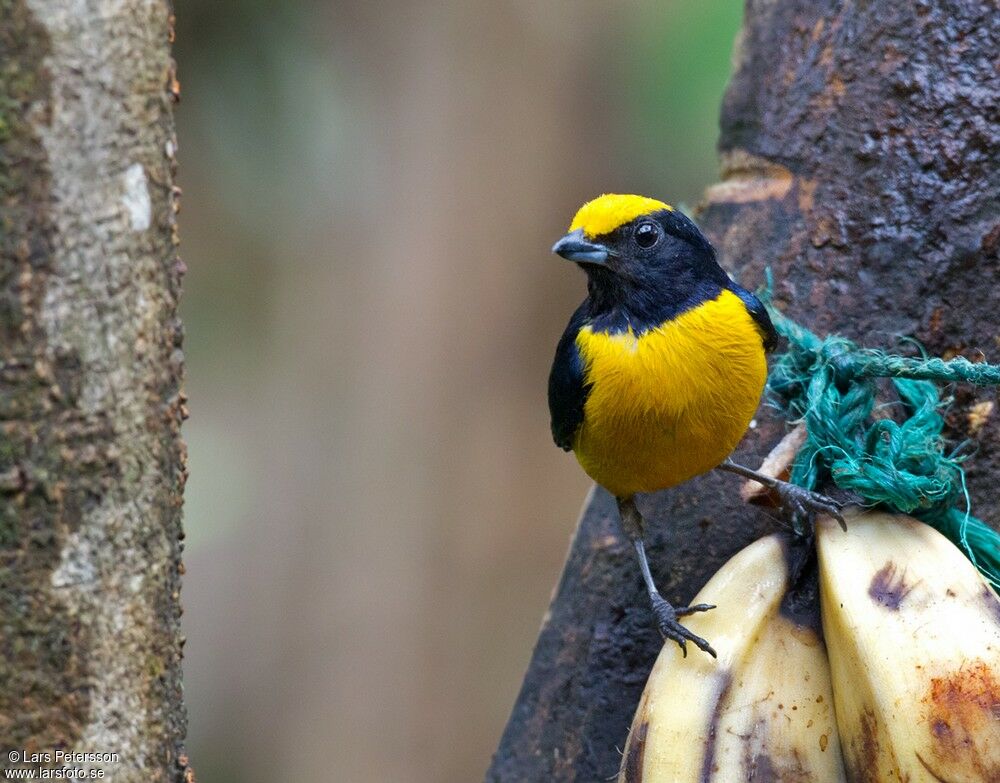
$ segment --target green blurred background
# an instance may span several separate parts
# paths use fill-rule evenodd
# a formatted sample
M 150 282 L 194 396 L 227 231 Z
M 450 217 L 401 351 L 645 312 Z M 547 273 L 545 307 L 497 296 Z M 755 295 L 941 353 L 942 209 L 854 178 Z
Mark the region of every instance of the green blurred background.
M 547 252 L 582 202 L 602 192 L 639 192 L 690 205 L 716 176 L 717 116 L 743 6 L 735 0 L 336 2 L 240 0 L 176 0 L 179 69 L 183 256 L 189 267 L 183 306 L 192 415 L 186 426 L 191 472 L 187 495 L 188 569 L 184 588 L 189 748 L 201 781 L 351 781 L 461 783 L 481 779 L 513 702 L 589 482 L 572 459 L 550 443 L 545 393 L 548 365 L 563 324 L 584 294 L 583 274 Z

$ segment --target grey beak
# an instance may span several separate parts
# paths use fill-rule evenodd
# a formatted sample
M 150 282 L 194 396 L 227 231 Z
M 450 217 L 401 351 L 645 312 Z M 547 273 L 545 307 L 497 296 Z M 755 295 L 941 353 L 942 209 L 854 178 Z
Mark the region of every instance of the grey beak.
M 568 260 L 579 263 L 597 265 L 601 266 L 605 265 L 609 256 L 608 248 L 601 244 L 591 242 L 585 239 L 583 229 L 577 229 L 558 240 L 552 248 L 552 252 Z

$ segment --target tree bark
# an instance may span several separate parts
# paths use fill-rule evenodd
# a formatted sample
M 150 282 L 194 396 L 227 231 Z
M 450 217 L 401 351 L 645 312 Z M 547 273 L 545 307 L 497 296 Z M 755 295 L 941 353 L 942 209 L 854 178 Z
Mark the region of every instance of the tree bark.
M 178 91 L 170 51 L 172 16 L 166 0 L 0 0 L 0 525 L 0 766 L 13 766 L 13 752 L 49 754 L 53 760 L 25 767 L 61 767 L 54 750 L 117 755 L 115 760 L 72 763 L 70 767 L 100 768 L 111 781 L 192 781 L 183 746 L 186 718 L 182 701 L 180 616 L 181 508 L 186 456 L 178 429 L 184 416 L 182 333 L 176 310 L 183 267 L 177 255 L 173 102 Z
M 892 343 L 898 335 L 916 335 L 932 353 L 999 361 L 1000 247 L 1000 84 L 995 61 L 1000 22 L 993 0 L 873 0 L 849 4 L 826 0 L 749 0 L 721 120 L 722 183 L 709 188 L 698 216 L 726 266 L 747 287 L 760 285 L 766 265 L 774 269 L 776 304 L 815 330 L 840 332 L 871 347 Z M 598 488 L 588 501 L 517 702 L 487 776 L 488 781 L 599 781 L 614 776 L 637 700 L 660 645 L 629 547 L 619 531 L 613 499 Z M 686 603 L 727 558 L 771 527 L 766 515 L 740 503 L 737 483 L 729 476 L 710 474 L 648 499 L 645 509 L 653 524 L 651 551 L 656 578 L 672 601 Z M 995 390 L 958 389 L 948 417 L 953 437 L 973 442 L 977 450 L 967 469 L 974 512 L 995 525 L 1000 521 L 1000 429 Z M 743 462 L 760 461 L 785 430 L 764 406 L 737 454 Z M 993 402 L 993 412 L 982 427 L 968 413 L 974 404 Z

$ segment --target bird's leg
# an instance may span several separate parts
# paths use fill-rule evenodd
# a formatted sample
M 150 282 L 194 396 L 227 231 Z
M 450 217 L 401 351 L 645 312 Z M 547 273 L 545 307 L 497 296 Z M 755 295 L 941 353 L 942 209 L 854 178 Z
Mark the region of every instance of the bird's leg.
M 652 607 L 660 631 L 664 639 L 670 639 L 678 643 L 686 657 L 686 642 L 689 640 L 702 650 L 716 658 L 716 652 L 706 640 L 692 633 L 678 622 L 678 618 L 697 612 L 701 612 L 716 608 L 712 605 L 706 604 L 675 608 L 660 595 L 654 582 L 645 551 L 644 540 L 644 521 L 635 503 L 631 496 L 626 498 L 617 498 L 623 530 L 633 543 L 644 582 L 652 603 Z
M 846 523 L 840 511 L 841 507 L 838 502 L 822 494 L 804 488 L 745 467 L 727 459 L 718 468 L 756 481 L 773 490 L 777 493 L 782 506 L 790 516 L 795 533 L 802 535 L 806 532 L 801 529 L 801 523 L 812 519 L 815 514 L 822 513 L 833 517 L 838 521 L 842 529 L 846 531 Z

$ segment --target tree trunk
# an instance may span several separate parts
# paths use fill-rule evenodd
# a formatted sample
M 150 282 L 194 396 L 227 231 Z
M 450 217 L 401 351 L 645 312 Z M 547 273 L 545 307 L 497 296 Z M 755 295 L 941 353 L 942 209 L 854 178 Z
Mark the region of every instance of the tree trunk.
M 749 0 L 721 120 L 722 183 L 709 188 L 699 221 L 719 250 L 723 264 L 749 288 L 761 284 L 765 265 L 774 269 L 776 304 L 815 330 L 838 331 L 871 346 L 890 344 L 898 334 L 918 336 L 932 353 L 999 360 L 1000 246 L 1000 79 L 994 64 L 1000 21 L 993 0 L 876 0 L 844 4 L 833 0 Z M 619 530 L 613 500 L 600 488 L 589 499 L 521 691 L 486 780 L 493 781 L 600 781 L 615 775 L 631 718 L 659 644 L 631 551 Z M 654 574 L 671 601 L 686 603 L 726 559 L 772 526 L 764 514 L 741 504 L 735 479 L 711 473 L 647 500 Z M 961 388 L 948 417 L 953 437 L 972 440 L 978 451 L 967 467 L 974 512 L 995 525 L 1000 521 L 1000 428 L 995 391 Z M 764 407 L 737 454 L 746 463 L 760 462 L 785 428 Z M 967 411 L 977 403 L 994 402 L 994 412 L 978 430 Z
M 42 761 L 25 767 L 62 767 L 55 750 L 117 755 L 112 761 L 73 762 L 69 767 L 100 768 L 111 781 L 186 781 L 194 779 L 182 750 L 186 719 L 182 700 L 180 635 L 181 507 L 186 455 L 178 430 L 183 416 L 181 329 L 176 310 L 183 267 L 177 255 L 173 103 L 177 90 L 170 50 L 172 17 L 166 0 L 0 0 L 0 472 L 0 766 L 15 766 L 13 751 L 41 754 Z

